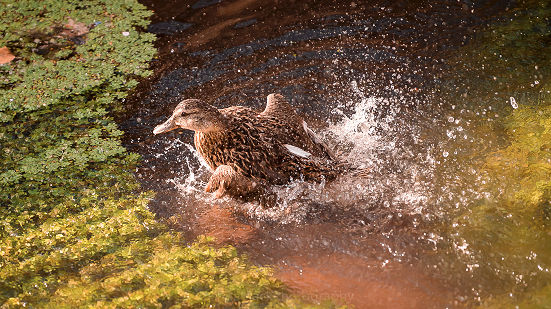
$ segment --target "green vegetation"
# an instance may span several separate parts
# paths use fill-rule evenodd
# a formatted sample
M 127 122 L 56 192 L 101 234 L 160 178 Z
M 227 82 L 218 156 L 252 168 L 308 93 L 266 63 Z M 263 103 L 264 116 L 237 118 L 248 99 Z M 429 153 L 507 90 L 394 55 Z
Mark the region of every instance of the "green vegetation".
M 207 307 L 211 306 L 254 307 L 274 306 L 281 303 L 279 297 L 285 294 L 281 284 L 271 277 L 268 269 L 252 267 L 236 254 L 236 249 L 229 247 L 215 249 L 210 247 L 207 239 L 202 239 L 187 248 L 178 234 L 165 233 L 154 238 L 143 237 L 130 245 L 106 255 L 97 261 L 81 268 L 78 276 L 69 277 L 66 285 L 60 288 L 43 303 L 37 302 L 47 307 L 62 306 L 68 308 L 82 307 L 91 304 L 102 307 Z
M 488 157 L 486 169 L 491 171 L 504 181 L 511 179 L 518 180 L 514 183 L 515 189 L 505 192 L 505 199 L 515 204 L 523 205 L 522 212 L 528 212 L 529 216 L 545 217 L 546 213 L 551 204 L 551 104 L 547 105 L 534 107 L 522 106 L 508 117 L 506 124 L 506 128 L 511 144 L 505 148 L 494 153 Z
M 90 1 L 85 5 L 77 1 L 9 1 L 0 7 L 4 22 L 0 28 L 0 45 L 8 47 L 17 58 L 9 64 L 0 67 L 0 138 L 3 153 L 2 160 L 0 203 L 7 206 L 1 208 L 1 236 L 18 234 L 51 218 L 60 218 L 81 211 L 81 207 L 67 207 L 62 210 L 56 209 L 58 203 L 72 198 L 78 206 L 79 199 L 100 195 L 105 197 L 127 192 L 137 188 L 130 172 L 137 160 L 137 156 L 127 154 L 118 139 L 122 133 L 108 115 L 108 110 L 117 104 L 136 83 L 135 77 L 148 75 L 147 62 L 155 53 L 151 45 L 153 35 L 139 33 L 136 29 L 147 24 L 145 19 L 150 13 L 133 1 Z
M 0 7 L 3 22 L 0 26 L 0 48 L 7 47 L 16 58 L 0 67 L 0 217 L 0 306 L 4 308 L 27 306 L 34 307 L 81 307 L 90 306 L 113 307 L 282 307 L 303 306 L 300 302 L 288 298 L 283 285 L 271 276 L 269 269 L 252 266 L 231 247 L 214 248 L 205 238 L 189 246 L 179 233 L 169 231 L 165 225 L 156 221 L 147 208 L 152 193 L 141 193 L 132 173 L 138 160 L 138 156 L 126 152 L 120 143 L 121 132 L 108 113 L 121 107 L 121 101 L 137 83 L 136 78 L 148 76 L 147 63 L 155 53 L 152 43 L 155 36 L 139 31 L 148 24 L 146 19 L 151 13 L 135 0 L 47 1 L 7 0 Z
M 451 62 L 454 67 L 454 75 L 459 74 L 462 78 L 453 81 L 457 91 L 462 92 L 466 91 L 474 96 L 488 96 L 509 94 L 548 93 L 551 89 L 551 28 L 549 24 L 551 20 L 551 1 L 524 0 L 518 2 L 514 7 L 501 17 L 500 21 L 478 34 Z
M 464 264 L 455 271 L 467 268 L 472 268 L 472 277 L 484 290 L 497 292 L 483 302 L 486 306 L 508 307 L 520 303 L 527 305 L 543 304 L 542 299 L 551 299 L 550 289 L 551 275 L 551 189 L 551 154 L 550 150 L 551 132 L 551 105 L 534 107 L 521 106 L 505 120 L 507 133 L 509 138 L 509 145 L 486 156 L 483 166 L 478 168 L 495 180 L 482 186 L 482 190 L 489 192 L 496 191 L 496 187 L 502 191 L 497 200 L 481 200 L 458 214 L 450 223 L 449 231 L 454 250 Z
M 504 139 L 487 154 L 473 153 L 470 168 L 478 172 L 479 180 L 473 180 L 479 187 L 478 192 L 491 192 L 491 200 L 480 197 L 466 209 L 450 210 L 456 215 L 444 228 L 449 247 L 440 249 L 449 255 L 446 260 L 456 260 L 461 262 L 444 266 L 454 273 L 468 273 L 468 281 L 478 283 L 473 290 L 483 306 L 491 308 L 520 307 L 538 308 L 549 306 L 551 299 L 551 211 L 551 95 L 551 1 L 520 1 L 516 7 L 506 13 L 501 20 L 482 32 L 457 55 L 455 66 L 460 74 L 455 89 L 451 90 L 452 95 L 462 94 L 458 104 L 465 109 L 493 106 L 491 117 L 499 113 L 499 117 L 479 125 L 473 134 L 481 134 L 486 141 L 490 135 Z M 509 97 L 515 97 L 519 106 L 512 106 Z

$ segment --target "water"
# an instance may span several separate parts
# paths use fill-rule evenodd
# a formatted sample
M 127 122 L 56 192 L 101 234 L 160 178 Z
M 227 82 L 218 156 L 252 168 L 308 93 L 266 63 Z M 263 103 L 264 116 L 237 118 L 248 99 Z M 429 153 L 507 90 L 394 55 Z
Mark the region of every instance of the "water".
M 314 301 L 332 298 L 358 307 L 437 308 L 477 304 L 483 297 L 505 293 L 509 287 L 495 282 L 494 258 L 479 255 L 486 250 L 493 251 L 489 241 L 482 246 L 457 229 L 469 225 L 457 219 L 488 201 L 496 202 L 507 187 L 481 168 L 485 156 L 506 144 L 504 131 L 495 129 L 503 118 L 519 107 L 518 98 L 481 100 L 463 86 L 452 100 L 442 90 L 458 76 L 449 77 L 450 67 L 449 56 L 472 38 L 472 32 L 506 11 L 508 1 L 484 1 L 477 4 L 453 1 L 425 2 L 378 1 L 368 4 L 359 1 L 336 4 L 332 1 L 244 1 L 183 1 L 143 1 L 156 12 L 153 22 L 160 23 L 161 35 L 157 43 L 160 53 L 153 78 L 143 82 L 128 103 L 130 108 L 121 121 L 128 149 L 142 154 L 143 164 L 135 171 L 145 189 L 156 190 L 157 196 L 150 206 L 160 219 L 193 238 L 201 233 L 215 236 L 218 242 L 235 245 L 255 263 L 274 266 L 277 276 L 300 294 Z M 191 132 L 177 131 L 153 137 L 152 128 L 166 119 L 180 98 L 200 98 L 219 107 L 241 104 L 262 110 L 267 94 L 281 92 L 343 160 L 370 172 L 368 176 L 343 175 L 335 181 L 317 184 L 298 181 L 274 188 L 278 196 L 276 206 L 266 209 L 253 202 L 245 203 L 226 198 L 217 200 L 202 191 L 211 172 L 194 150 Z M 497 264 L 506 272 L 515 268 Z

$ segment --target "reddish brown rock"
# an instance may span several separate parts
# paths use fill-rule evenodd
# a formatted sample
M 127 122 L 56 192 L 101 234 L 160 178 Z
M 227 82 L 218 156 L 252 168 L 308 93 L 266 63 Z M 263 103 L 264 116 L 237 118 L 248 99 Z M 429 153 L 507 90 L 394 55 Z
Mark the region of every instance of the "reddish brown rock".
M 0 65 L 3 64 L 5 64 L 11 62 L 15 57 L 7 47 L 1 47 L 0 50 Z

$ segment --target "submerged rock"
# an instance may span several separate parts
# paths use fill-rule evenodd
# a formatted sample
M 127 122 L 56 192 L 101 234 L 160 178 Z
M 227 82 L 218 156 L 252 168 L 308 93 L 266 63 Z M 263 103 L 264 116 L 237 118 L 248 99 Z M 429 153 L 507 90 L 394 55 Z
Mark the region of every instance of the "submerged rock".
M 244 28 L 254 24 L 258 21 L 257 20 L 256 18 L 252 18 L 254 19 L 249 19 L 235 24 L 233 28 L 238 29 Z
M 199 9 L 213 5 L 222 2 L 222 0 L 200 0 L 193 4 L 192 7 L 194 9 Z
M 190 23 L 184 23 L 172 20 L 171 20 L 167 22 L 162 22 L 149 25 L 147 29 L 148 32 L 156 34 L 172 35 L 178 33 L 182 32 L 190 28 L 190 27 L 194 25 Z

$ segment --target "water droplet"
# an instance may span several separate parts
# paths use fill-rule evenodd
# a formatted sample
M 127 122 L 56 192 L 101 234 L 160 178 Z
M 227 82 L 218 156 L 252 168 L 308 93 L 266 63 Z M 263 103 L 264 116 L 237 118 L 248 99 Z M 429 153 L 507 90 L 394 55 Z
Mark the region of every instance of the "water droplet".
M 516 109 L 518 108 L 518 104 L 517 104 L 515 99 L 514 97 L 510 97 L 510 103 L 513 108 Z

